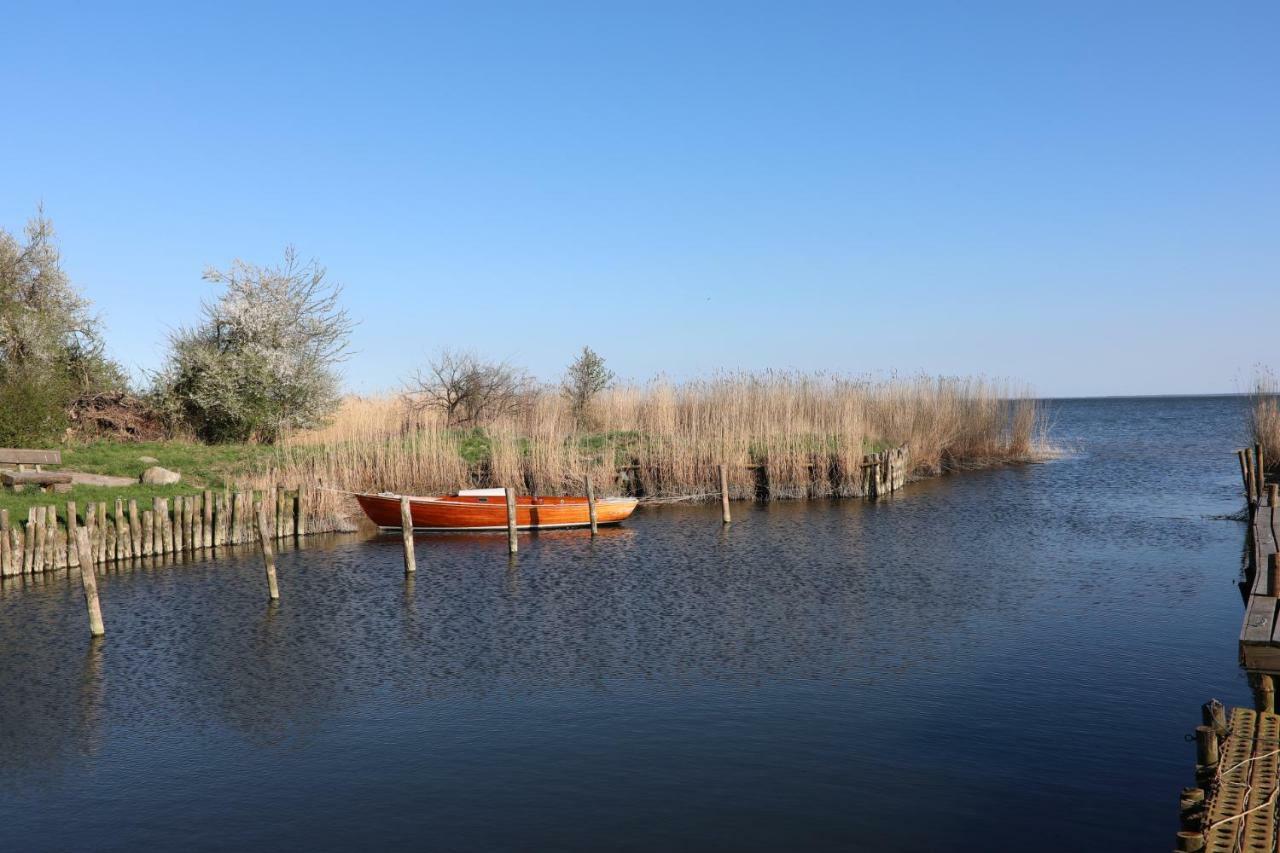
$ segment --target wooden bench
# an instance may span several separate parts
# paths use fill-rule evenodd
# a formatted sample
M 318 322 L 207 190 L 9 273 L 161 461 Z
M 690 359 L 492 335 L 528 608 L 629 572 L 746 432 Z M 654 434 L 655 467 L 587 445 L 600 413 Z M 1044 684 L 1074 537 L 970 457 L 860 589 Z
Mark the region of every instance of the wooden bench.
M 55 491 L 69 491 L 73 479 L 70 474 L 42 471 L 41 465 L 61 465 L 61 452 L 54 450 L 43 450 L 0 448 L 0 465 L 17 465 L 17 471 L 0 471 L 0 482 L 17 492 L 21 492 L 29 485 L 36 485 L 44 492 L 51 488 Z M 29 465 L 35 467 L 34 471 L 25 470 Z

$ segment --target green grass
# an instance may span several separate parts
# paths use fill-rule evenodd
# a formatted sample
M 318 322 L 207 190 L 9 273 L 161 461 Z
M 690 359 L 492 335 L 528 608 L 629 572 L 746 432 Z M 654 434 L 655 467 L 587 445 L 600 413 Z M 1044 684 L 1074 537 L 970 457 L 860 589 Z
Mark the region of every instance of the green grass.
M 75 502 L 78 516 L 83 520 L 86 508 L 92 502 L 107 502 L 109 513 L 113 513 L 116 498 L 137 500 L 140 508 L 150 508 L 155 497 L 170 498 L 198 493 L 205 489 L 220 489 L 233 483 L 236 475 L 256 470 L 275 455 L 271 447 L 256 445 L 205 445 L 181 441 L 126 443 L 98 441 L 92 443 L 61 448 L 63 464 L 48 470 L 66 470 L 125 477 L 138 478 L 146 468 L 157 465 L 180 472 L 183 480 L 177 485 L 161 486 L 138 483 L 121 487 L 76 485 L 66 493 L 41 493 L 33 486 L 18 495 L 7 489 L 0 489 L 0 508 L 9 510 L 11 522 L 26 519 L 28 508 L 37 505 L 56 506 L 59 518 L 65 523 L 68 502 Z M 153 457 L 157 462 L 142 462 L 140 457 Z

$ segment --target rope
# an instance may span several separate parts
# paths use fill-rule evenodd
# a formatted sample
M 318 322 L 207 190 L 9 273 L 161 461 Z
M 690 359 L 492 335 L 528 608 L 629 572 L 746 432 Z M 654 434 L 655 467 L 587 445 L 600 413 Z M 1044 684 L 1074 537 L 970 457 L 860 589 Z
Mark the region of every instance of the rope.
M 1280 790 L 1279 784 L 1263 802 L 1251 808 L 1237 814 L 1215 821 L 1203 830 L 1206 835 L 1216 828 L 1244 817 L 1252 813 L 1274 805 Z M 1247 797 L 1253 786 L 1247 783 L 1233 782 L 1223 778 L 1238 769 L 1251 762 L 1275 755 L 1280 754 L 1280 748 L 1260 755 L 1252 756 L 1235 764 L 1219 773 L 1219 780 L 1221 784 L 1226 784 L 1244 788 Z M 1239 843 L 1237 839 L 1237 848 Z

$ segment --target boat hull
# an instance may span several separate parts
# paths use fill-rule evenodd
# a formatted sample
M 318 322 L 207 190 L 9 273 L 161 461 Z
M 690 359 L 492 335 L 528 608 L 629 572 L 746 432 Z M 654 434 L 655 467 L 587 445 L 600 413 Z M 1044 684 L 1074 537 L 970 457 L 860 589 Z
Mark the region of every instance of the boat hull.
M 505 497 L 463 497 L 457 496 L 411 497 L 409 501 L 414 530 L 505 530 L 507 526 Z M 518 529 L 553 529 L 586 526 L 590 523 L 587 499 L 583 497 L 537 497 L 521 496 L 516 499 L 516 520 Z M 380 528 L 401 529 L 400 496 L 358 494 L 356 499 L 370 520 Z M 602 525 L 619 523 L 631 515 L 638 502 L 632 498 L 603 498 L 596 501 L 597 523 Z

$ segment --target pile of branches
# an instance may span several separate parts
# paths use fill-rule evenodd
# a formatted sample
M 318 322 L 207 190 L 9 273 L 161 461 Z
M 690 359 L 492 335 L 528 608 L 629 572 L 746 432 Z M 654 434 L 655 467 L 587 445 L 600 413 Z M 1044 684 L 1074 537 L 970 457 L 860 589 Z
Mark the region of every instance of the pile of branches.
M 166 416 L 145 398 L 126 391 L 113 390 L 83 395 L 74 400 L 67 414 L 71 425 L 69 430 L 86 439 L 107 438 L 124 441 L 141 441 L 160 440 L 170 436 L 171 430 Z

